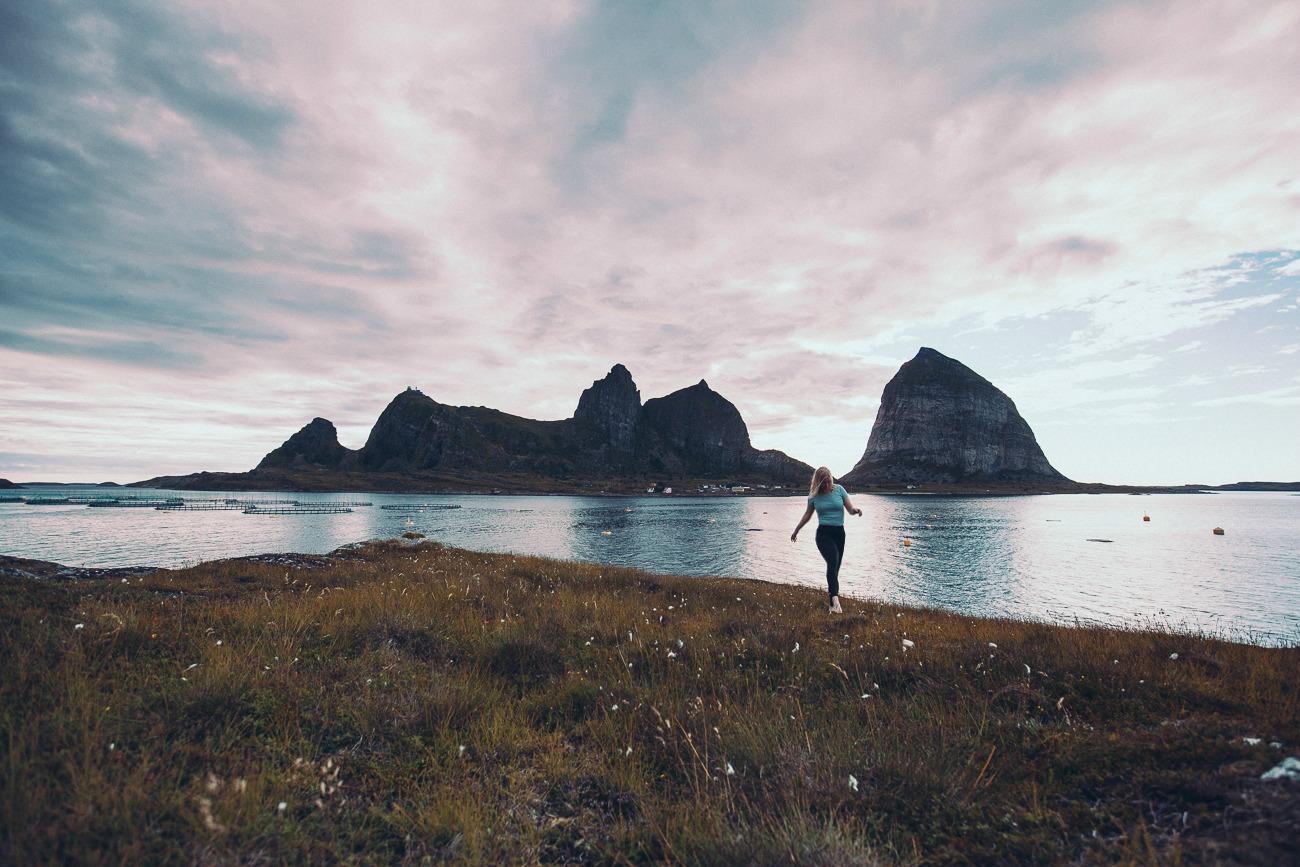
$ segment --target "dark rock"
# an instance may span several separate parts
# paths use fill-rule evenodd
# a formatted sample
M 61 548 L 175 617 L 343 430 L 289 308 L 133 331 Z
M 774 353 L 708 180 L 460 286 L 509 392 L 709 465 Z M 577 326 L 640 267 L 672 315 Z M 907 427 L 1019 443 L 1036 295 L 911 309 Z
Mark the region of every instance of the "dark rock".
M 339 468 L 352 452 L 339 443 L 335 426 L 328 420 L 318 417 L 294 434 L 279 447 L 267 454 L 257 466 L 258 470 L 304 466 L 308 465 L 329 468 Z
M 642 415 L 655 436 L 649 448 L 666 466 L 687 475 L 703 477 L 713 477 L 731 474 L 743 469 L 746 457 L 752 451 L 746 426 L 736 407 L 702 381 L 695 385 L 646 402 Z
M 7 479 L 0 479 L 0 489 L 12 489 L 21 488 L 24 486 L 14 483 Z
M 848 484 L 880 484 L 1069 483 L 1047 460 L 1028 425 L 1009 398 L 987 380 L 959 362 L 929 348 L 923 348 L 887 383 L 864 456 L 843 479 Z
M 595 382 L 581 394 L 574 417 L 580 436 L 588 447 L 606 450 L 612 463 L 627 464 L 635 454 L 637 446 L 637 431 L 642 409 L 640 395 L 629 371 L 621 364 L 615 364 L 604 378 Z
M 747 429 L 736 407 L 703 382 L 643 405 L 629 370 L 620 364 L 582 393 L 573 418 L 555 421 L 531 420 L 489 408 L 444 405 L 411 388 L 395 397 L 379 416 L 363 448 L 353 453 L 339 445 L 333 426 L 319 418 L 261 461 L 254 474 L 282 468 L 325 467 L 362 473 L 418 475 L 435 473 L 475 479 L 491 475 L 515 478 L 580 479 L 700 478 L 715 479 L 732 476 L 776 482 L 809 476 L 811 468 L 777 451 L 760 452 L 751 447 Z

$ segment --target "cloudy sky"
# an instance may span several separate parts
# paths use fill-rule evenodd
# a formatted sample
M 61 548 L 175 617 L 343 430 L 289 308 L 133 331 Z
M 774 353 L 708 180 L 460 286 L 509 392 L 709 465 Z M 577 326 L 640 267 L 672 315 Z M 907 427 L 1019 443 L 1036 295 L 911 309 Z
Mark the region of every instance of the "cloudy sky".
M 447 404 L 484 404 L 529 417 L 567 418 L 582 388 L 622 361 L 648 399 L 705 378 L 742 410 L 755 442 L 846 473 L 863 451 L 884 382 L 923 344 L 962 360 L 1012 395 L 1056 467 L 1075 479 L 1144 483 L 1300 478 L 1300 3 L 1291 2 L 1049 3 L 517 3 L 48 0 L 0 4 L 0 476 L 23 480 L 132 480 L 160 473 L 246 469 L 313 415 L 333 419 L 346 446 L 359 447 L 382 406 L 408 384 Z

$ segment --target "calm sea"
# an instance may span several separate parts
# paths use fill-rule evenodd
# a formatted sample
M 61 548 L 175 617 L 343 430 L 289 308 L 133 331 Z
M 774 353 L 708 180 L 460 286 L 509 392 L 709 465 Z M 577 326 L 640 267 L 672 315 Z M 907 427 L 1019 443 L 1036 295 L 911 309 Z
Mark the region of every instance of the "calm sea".
M 1300 644 L 1300 496 L 1268 493 L 1149 496 L 1068 495 L 992 498 L 857 495 L 864 517 L 847 519 L 848 542 L 840 581 L 843 595 L 952 609 L 971 614 L 1201 630 L 1265 644 Z M 181 512 L 0 503 L 0 553 L 82 566 L 183 565 L 210 559 L 271 552 L 324 553 L 351 541 L 395 536 L 410 527 L 451 546 L 579 559 L 690 575 L 725 575 L 824 587 L 823 565 L 813 543 L 814 519 L 795 545 L 788 537 L 803 508 L 803 498 L 752 498 L 364 495 L 241 494 L 131 490 L 132 495 L 313 501 L 368 500 L 348 514 L 261 516 L 232 511 Z M 104 489 L 49 488 L 20 491 L 27 496 L 105 495 Z M 458 509 L 379 508 L 419 503 L 458 505 Z

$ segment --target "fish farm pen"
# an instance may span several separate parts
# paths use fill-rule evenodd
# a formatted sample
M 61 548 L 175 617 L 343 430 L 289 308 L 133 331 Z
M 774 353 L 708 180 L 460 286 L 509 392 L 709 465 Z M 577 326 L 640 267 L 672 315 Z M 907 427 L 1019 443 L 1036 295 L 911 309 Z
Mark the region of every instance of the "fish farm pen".
M 318 506 L 279 507 L 248 507 L 243 510 L 243 514 L 270 515 L 326 514 L 332 514 L 351 513 L 352 509 L 345 506 L 320 505 Z
M 387 504 L 379 506 L 381 510 L 412 511 L 458 509 L 462 507 L 458 504 L 432 503 L 418 503 L 416 504 Z
M 94 501 L 87 503 L 88 507 L 97 508 L 156 508 L 169 505 L 182 505 L 184 501 L 177 499 L 161 499 L 147 500 L 141 499 L 139 500 L 120 500 Z
M 0 503 L 17 503 L 25 501 L 22 497 L 0 496 Z
M 374 505 L 369 501 L 333 500 L 307 501 L 300 500 L 295 503 L 300 506 L 336 506 L 359 507 L 366 507 Z
M 155 510 L 164 511 L 241 511 L 250 508 L 248 504 L 240 503 L 187 502 L 176 504 L 163 504 L 155 506 Z

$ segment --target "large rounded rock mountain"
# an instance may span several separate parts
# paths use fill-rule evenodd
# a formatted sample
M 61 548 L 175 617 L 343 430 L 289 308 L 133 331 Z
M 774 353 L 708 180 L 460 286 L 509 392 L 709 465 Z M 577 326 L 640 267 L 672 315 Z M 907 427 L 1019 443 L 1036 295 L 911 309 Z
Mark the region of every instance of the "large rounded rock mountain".
M 925 346 L 886 384 L 864 455 L 843 480 L 849 484 L 865 485 L 1029 483 L 1070 484 L 1049 462 L 1013 401 L 986 379 L 958 361 Z

